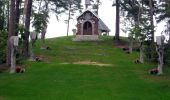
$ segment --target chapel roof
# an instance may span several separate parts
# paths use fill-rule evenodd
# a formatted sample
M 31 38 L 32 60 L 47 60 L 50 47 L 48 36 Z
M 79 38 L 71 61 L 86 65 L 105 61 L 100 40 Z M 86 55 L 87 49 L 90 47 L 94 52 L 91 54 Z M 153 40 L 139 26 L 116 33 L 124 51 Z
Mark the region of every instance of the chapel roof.
M 99 18 L 98 25 L 99 30 L 103 32 L 110 32 L 111 31 L 103 21 Z
M 97 15 L 89 9 L 87 9 L 81 13 L 77 18 L 77 19 L 83 15 L 84 13 L 88 12 L 92 13 L 95 17 L 99 19 L 98 15 Z
M 103 32 L 110 32 L 111 31 L 105 23 L 101 20 L 97 14 L 93 12 L 89 9 L 86 9 L 85 11 L 80 14 L 77 18 L 77 19 L 83 15 L 83 14 L 87 12 L 91 12 L 95 17 L 99 19 L 98 24 L 98 29 Z

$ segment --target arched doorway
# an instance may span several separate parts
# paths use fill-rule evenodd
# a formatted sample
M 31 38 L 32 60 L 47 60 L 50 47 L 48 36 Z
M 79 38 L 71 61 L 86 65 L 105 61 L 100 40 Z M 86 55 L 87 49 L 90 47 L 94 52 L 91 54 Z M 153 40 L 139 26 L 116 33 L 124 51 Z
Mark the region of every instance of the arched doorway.
M 83 28 L 83 35 L 92 35 L 92 24 L 88 21 L 84 23 Z

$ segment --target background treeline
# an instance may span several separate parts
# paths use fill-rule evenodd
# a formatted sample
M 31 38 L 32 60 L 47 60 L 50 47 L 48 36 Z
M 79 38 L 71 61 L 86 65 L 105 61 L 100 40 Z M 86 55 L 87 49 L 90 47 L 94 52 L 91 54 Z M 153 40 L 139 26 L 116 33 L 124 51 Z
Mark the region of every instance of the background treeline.
M 28 58 L 30 56 L 29 47 L 29 43 L 30 27 L 34 27 L 34 31 L 38 34 L 41 34 L 41 38 L 42 42 L 41 49 L 45 48 L 44 41 L 46 30 L 48 26 L 49 13 L 55 13 L 58 19 L 58 15 L 62 13 L 76 13 L 75 11 L 79 10 L 82 8 L 81 4 L 81 0 L 1 0 L 0 3 L 0 63 L 7 63 L 7 65 L 10 65 L 10 50 L 9 38 L 12 36 L 19 36 L 20 38 L 18 54 L 24 58 Z M 133 43 L 134 37 L 139 42 L 140 56 L 140 61 L 143 62 L 147 60 L 152 62 L 157 60 L 156 46 L 154 38 L 155 34 L 155 27 L 154 18 L 157 23 L 164 21 L 167 25 L 161 27 L 165 30 L 161 33 L 170 38 L 170 0 L 113 0 L 113 4 L 116 8 L 116 28 L 114 40 L 115 38 L 118 42 L 120 40 L 119 33 L 120 28 L 120 24 L 122 24 L 124 28 L 121 28 L 124 32 L 129 34 L 129 52 L 132 53 L 133 49 Z M 166 41 L 165 48 L 165 64 L 170 64 L 170 59 L 169 55 L 170 49 L 169 50 L 170 41 Z M 103 4 L 98 2 L 101 0 L 94 0 L 98 4 Z M 70 15 L 69 14 L 68 23 L 69 25 Z M 96 6 L 95 2 L 93 6 Z M 30 26 L 31 24 L 32 22 L 32 26 Z
M 57 19 L 59 15 L 63 13 L 67 13 L 70 9 L 74 9 L 74 12 L 71 13 L 77 13 L 75 12 L 82 8 L 81 4 L 81 0 L 0 0 L 0 64 L 5 63 L 8 65 L 10 65 L 11 48 L 9 40 L 11 36 L 19 36 L 19 46 L 17 52 L 17 59 L 22 57 L 23 58 L 29 58 L 30 54 L 29 41 L 30 31 L 30 27 L 33 27 L 36 35 L 41 34 L 42 44 L 42 49 L 45 48 L 44 42 L 46 30 L 48 26 L 49 14 L 50 13 L 55 13 Z

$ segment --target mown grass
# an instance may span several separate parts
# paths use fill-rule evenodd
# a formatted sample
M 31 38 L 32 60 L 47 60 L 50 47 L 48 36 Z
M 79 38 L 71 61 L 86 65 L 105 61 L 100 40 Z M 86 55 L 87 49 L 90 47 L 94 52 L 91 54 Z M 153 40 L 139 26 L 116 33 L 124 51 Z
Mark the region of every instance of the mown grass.
M 61 37 L 59 38 L 49 39 L 45 42 L 52 50 L 40 50 L 39 41 L 36 45 L 36 54 L 40 55 L 44 55 L 46 58 L 44 62 L 25 62 L 26 72 L 22 74 L 10 74 L 6 72 L 0 74 L 0 100 L 170 100 L 170 75 L 169 68 L 167 67 L 164 75 L 160 76 L 154 75 L 149 75 L 147 71 L 157 65 L 145 64 L 134 64 L 133 62 L 138 56 L 137 51 L 132 54 L 126 54 L 120 49 L 115 47 L 111 37 L 107 37 L 103 38 L 103 41 L 93 42 L 73 42 L 71 37 Z M 111 66 L 83 65 L 79 64 L 72 64 L 79 61 L 90 61 L 102 63 L 107 64 L 111 64 Z

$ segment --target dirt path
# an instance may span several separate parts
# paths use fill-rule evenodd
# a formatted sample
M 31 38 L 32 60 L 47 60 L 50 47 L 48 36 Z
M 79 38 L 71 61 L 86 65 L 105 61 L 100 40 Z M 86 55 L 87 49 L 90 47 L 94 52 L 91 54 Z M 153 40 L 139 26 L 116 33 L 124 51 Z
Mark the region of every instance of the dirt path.
M 102 67 L 110 67 L 114 65 L 110 64 L 106 64 L 92 61 L 77 61 L 79 62 L 67 63 L 60 63 L 63 64 L 75 64 L 88 65 L 94 65 Z

